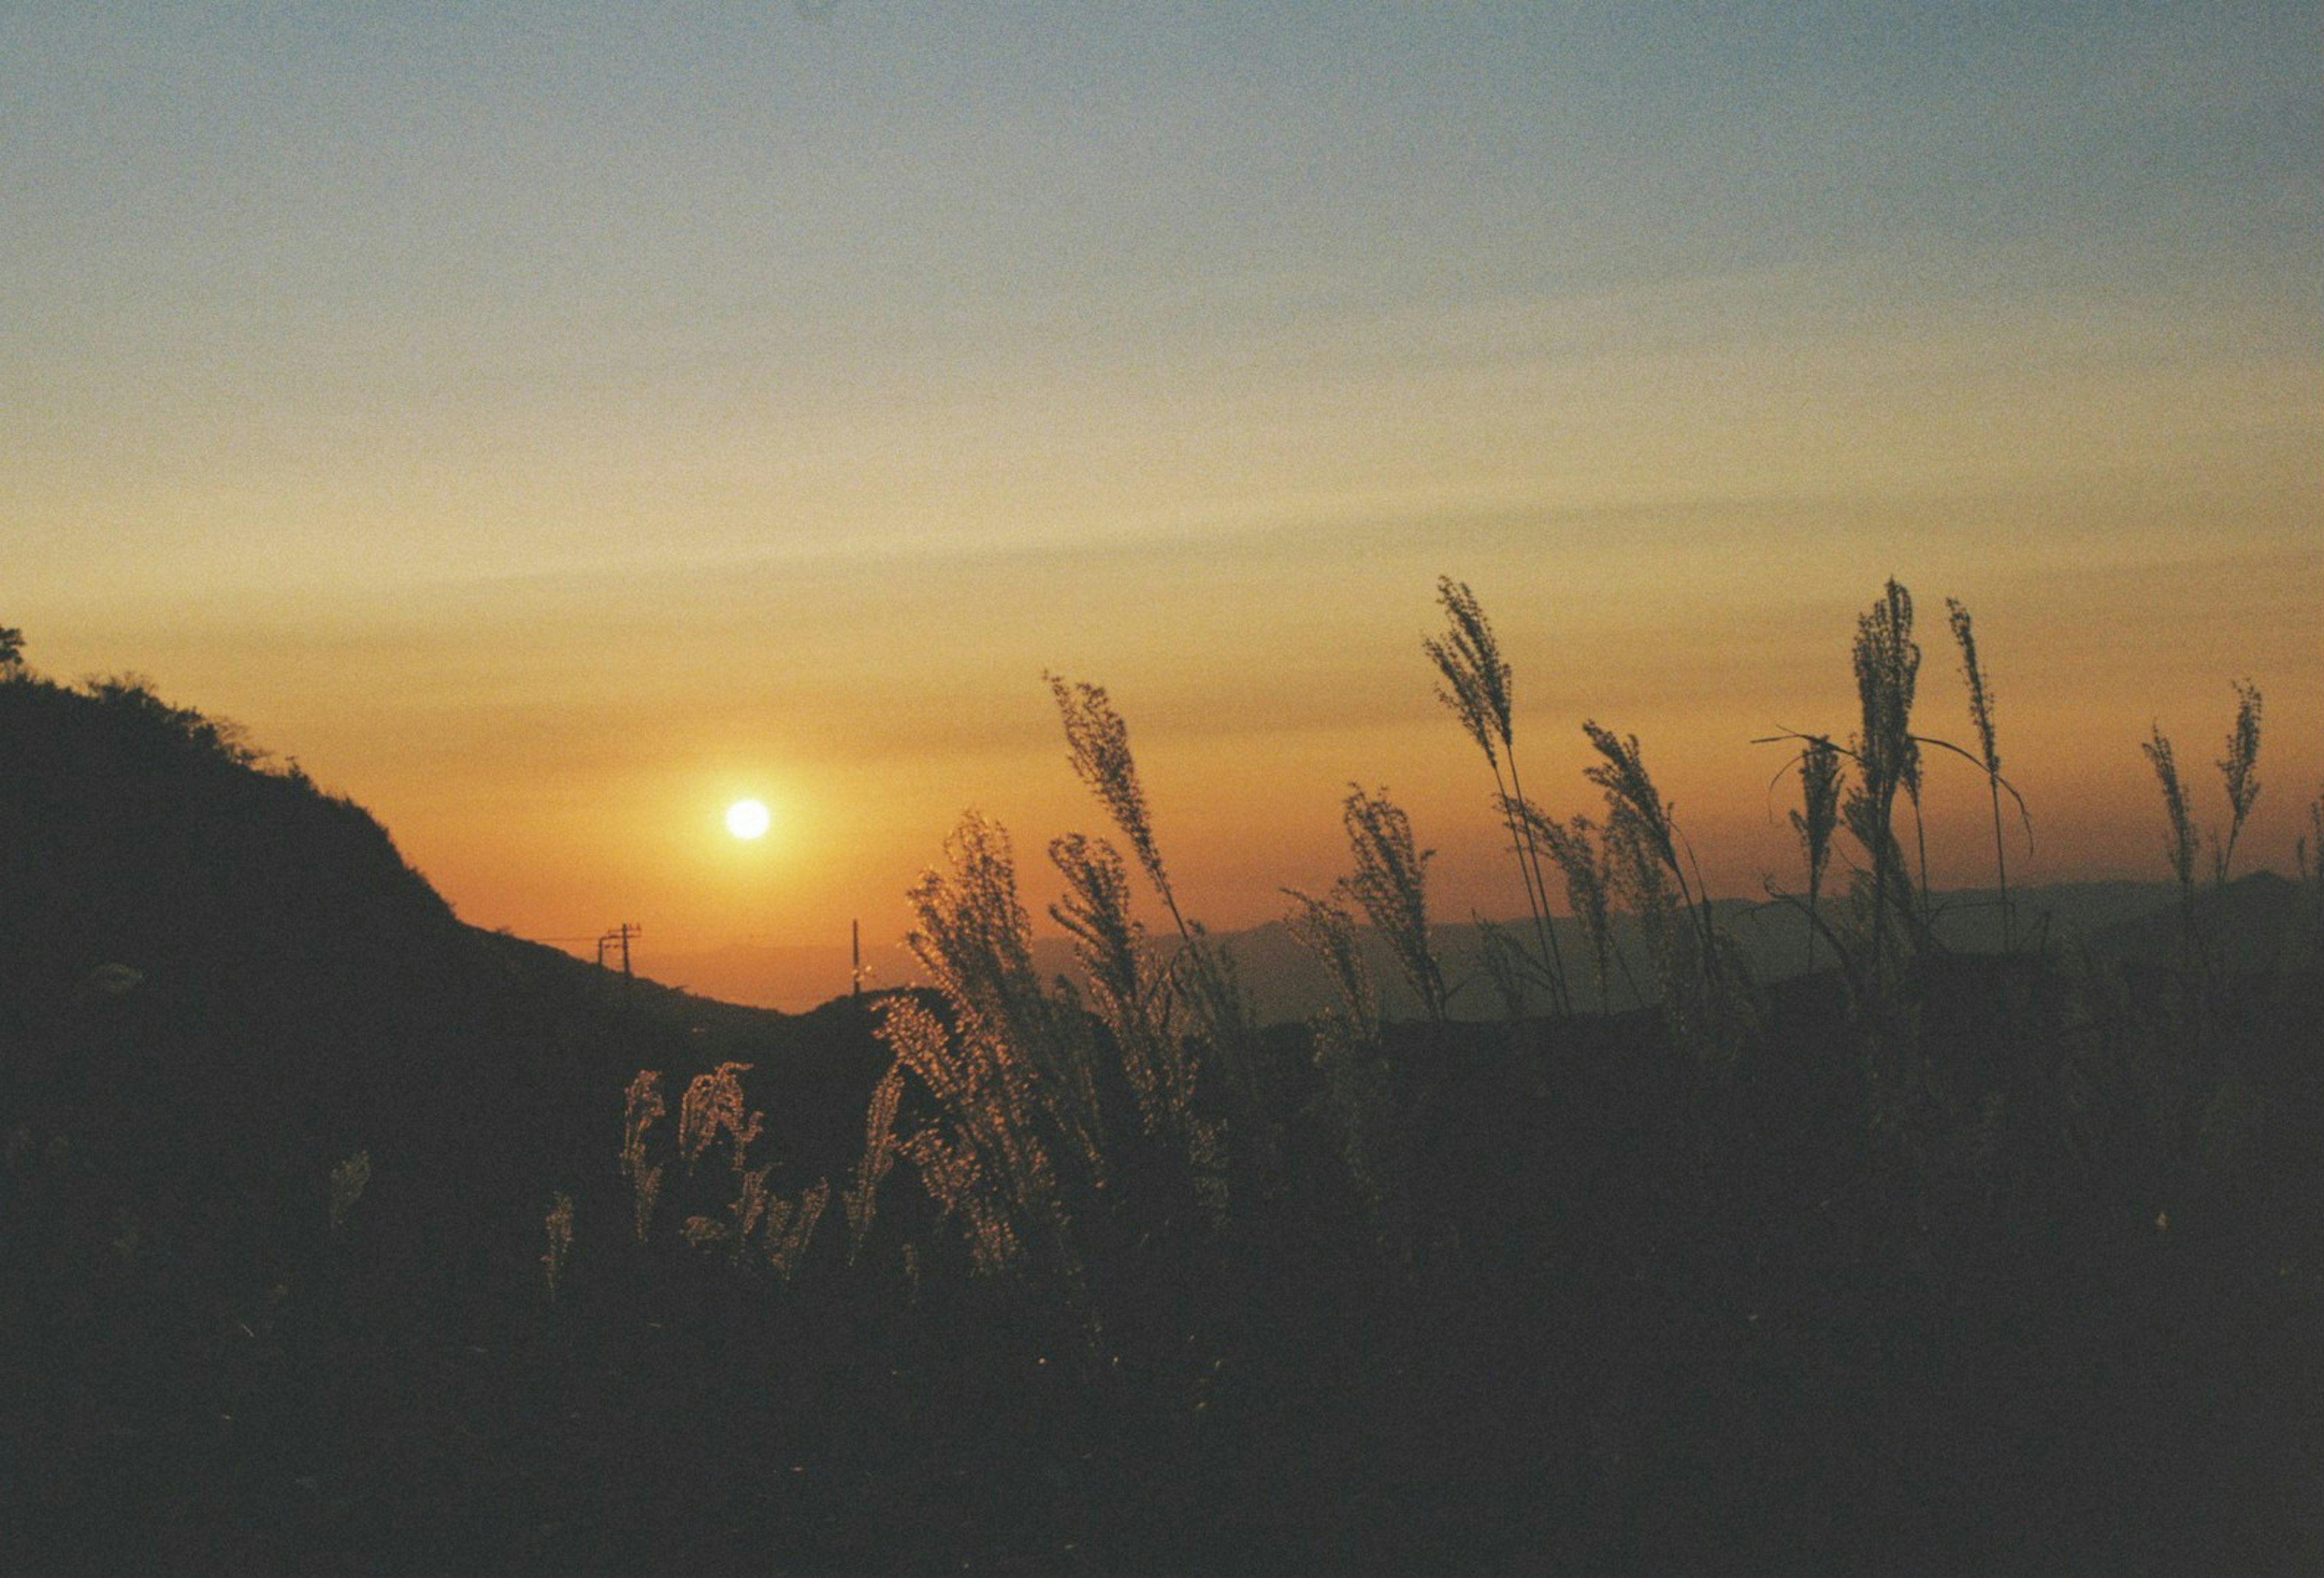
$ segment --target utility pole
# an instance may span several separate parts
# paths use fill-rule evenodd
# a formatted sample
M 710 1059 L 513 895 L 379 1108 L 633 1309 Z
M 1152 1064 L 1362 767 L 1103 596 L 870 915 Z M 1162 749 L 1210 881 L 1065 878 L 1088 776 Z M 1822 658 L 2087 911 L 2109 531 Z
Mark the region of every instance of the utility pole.
M 862 991 L 862 969 L 861 958 L 860 932 L 860 920 L 851 920 L 851 942 L 852 960 L 851 977 L 852 997 L 860 1000 Z
M 642 927 L 625 921 L 615 928 L 608 930 L 597 939 L 597 962 L 600 968 L 605 967 L 606 950 L 611 944 L 618 946 L 622 972 L 626 978 L 632 975 L 632 957 L 630 945 L 632 939 L 642 934 Z

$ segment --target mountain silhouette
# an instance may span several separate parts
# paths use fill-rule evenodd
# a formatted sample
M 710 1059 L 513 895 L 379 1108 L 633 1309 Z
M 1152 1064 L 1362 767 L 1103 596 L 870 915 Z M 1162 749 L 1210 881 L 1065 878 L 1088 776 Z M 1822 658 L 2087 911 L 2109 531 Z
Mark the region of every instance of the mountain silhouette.
M 139 679 L 102 680 L 75 690 L 20 674 L 0 683 L 0 1107 L 28 1132 L 72 1132 L 115 1177 L 244 1224 L 234 1235 L 250 1252 L 311 1232 L 329 1169 L 359 1150 L 375 1159 L 373 1213 L 405 1223 L 470 1221 L 487 1202 L 516 1233 L 540 1179 L 572 1172 L 576 1158 L 611 1158 L 618 1143 L 622 1090 L 640 1067 L 664 1069 L 679 1080 L 726 1058 L 782 1066 L 790 1089 L 778 1135 L 799 1156 L 831 1166 L 860 1136 L 862 1103 L 884 1063 L 859 1004 L 800 1018 L 715 1002 L 602 970 L 551 948 L 463 924 L 365 809 L 248 746 L 235 727 L 166 703 Z

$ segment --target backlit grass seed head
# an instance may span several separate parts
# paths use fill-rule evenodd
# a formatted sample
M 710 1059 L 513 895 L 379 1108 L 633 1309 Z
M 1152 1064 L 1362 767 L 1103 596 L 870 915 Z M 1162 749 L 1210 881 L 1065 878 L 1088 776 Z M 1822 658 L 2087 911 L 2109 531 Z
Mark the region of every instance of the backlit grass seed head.
M 1071 833 L 1051 843 L 1049 854 L 1066 882 L 1066 892 L 1048 913 L 1073 938 L 1075 957 L 1087 977 L 1096 1015 L 1111 1036 L 1148 1135 L 1182 1122 L 1191 1097 L 1189 1071 L 1166 1021 L 1161 975 L 1148 950 L 1144 927 L 1130 915 L 1128 872 L 1120 854 L 1108 843 Z
M 752 1112 L 746 1119 L 739 1075 L 751 1069 L 753 1065 L 731 1061 L 721 1064 L 715 1072 L 695 1077 L 682 1098 L 680 1119 L 680 1148 L 687 1166 L 691 1168 L 720 1132 L 730 1136 L 736 1165 L 760 1133 L 763 1113 Z
M 1468 585 L 1440 577 L 1437 594 L 1449 624 L 1443 637 L 1424 639 L 1424 649 L 1443 679 L 1436 693 L 1496 767 L 1513 739 L 1510 667 L 1502 658 L 1487 618 Z
M 1950 628 L 1961 653 L 1963 678 L 1968 687 L 1972 722 L 1979 741 L 1982 761 L 1989 774 L 1998 774 L 2000 765 L 1993 713 L 1993 696 L 1989 677 L 1979 660 L 1970 614 L 1959 599 L 1947 598 Z
M 1841 784 L 1840 755 L 1838 748 L 1828 736 L 1811 736 L 1798 759 L 1803 809 L 1790 813 L 1790 822 L 1800 839 L 1808 867 L 1810 895 L 1818 892 L 1830 859 L 1831 836 L 1838 825 Z
M 1111 1025 L 1136 1006 L 1142 995 L 1140 964 L 1144 942 L 1143 928 L 1130 913 L 1129 878 L 1120 855 L 1109 843 L 1071 833 L 1051 842 L 1048 855 L 1065 880 L 1066 891 L 1058 903 L 1049 907 L 1049 914 L 1074 939 L 1074 952 L 1099 998 L 1102 1016 Z
M 827 1179 L 820 1179 L 802 1195 L 795 1205 L 789 1205 L 779 1219 L 770 1221 L 768 1232 L 768 1260 L 770 1267 L 787 1280 L 794 1277 L 805 1260 L 818 1224 L 827 1206 L 831 1192 Z
M 1529 804 L 1520 804 L 1518 808 L 1560 871 L 1572 913 L 1582 921 L 1592 955 L 1594 978 L 1599 988 L 1601 1010 L 1609 1005 L 1609 969 L 1611 958 L 1610 895 L 1612 878 L 1609 857 L 1603 848 L 1595 825 L 1585 816 L 1577 816 L 1565 824 L 1548 817 Z
M 918 923 L 906 937 L 907 946 L 964 1022 L 1001 1038 L 1034 1039 L 1050 1015 L 1030 956 L 1029 918 L 1018 897 L 1011 843 L 1004 826 L 979 813 L 969 811 L 945 842 L 947 870 L 925 872 L 908 894 Z
M 962 1219 L 975 1273 L 983 1276 L 1000 1275 L 1020 1269 L 1028 1260 L 1024 1240 L 1010 1218 L 990 1195 L 978 1158 L 972 1151 L 948 1143 L 935 1130 L 924 1129 L 904 1143 L 904 1155 L 912 1162 L 943 1221 L 956 1215 Z
M 1000 824 L 971 812 L 945 842 L 950 872 L 928 872 L 909 894 L 918 923 L 906 940 L 954 1010 L 963 1049 L 1000 1071 L 995 1089 L 1047 1112 L 1095 1172 L 1103 1174 L 1096 1085 L 1085 1021 L 1072 1004 L 1053 999 L 1045 990 L 1032 963 L 1029 918 L 1018 896 L 1010 838 Z
M 2235 724 L 2227 741 L 2227 754 L 2217 763 L 2224 776 L 2232 815 L 2238 823 L 2248 816 L 2261 787 L 2255 769 L 2260 744 L 2263 697 L 2248 679 L 2234 681 L 2239 702 Z
M 1148 808 L 1128 740 L 1127 728 L 1102 686 L 1067 682 L 1055 674 L 1045 674 L 1063 720 L 1069 749 L 1068 761 L 1077 777 L 1093 791 L 1127 840 L 1155 888 L 1168 899 L 1168 881 L 1154 840 Z
M 2263 700 L 2259 690 L 2247 679 L 2234 682 L 2239 703 L 2234 726 L 2227 740 L 2227 752 L 2217 763 L 2224 780 L 2229 804 L 2230 824 L 2224 844 L 2214 835 L 2214 876 L 2218 884 L 2226 882 L 2236 843 L 2261 789 L 2255 766 L 2260 746 Z
M 1400 968 L 1430 1020 L 1442 1020 L 1445 1007 L 1445 988 L 1428 937 L 1425 896 L 1425 867 L 1434 852 L 1416 850 L 1408 817 L 1389 800 L 1384 789 L 1376 797 L 1353 785 L 1343 805 L 1343 819 L 1356 871 L 1342 883 L 1392 949 Z
M 633 1079 L 625 1095 L 622 1171 L 632 1181 L 634 1229 L 639 1242 L 646 1243 L 664 1169 L 648 1161 L 644 1138 L 650 1126 L 667 1113 L 659 1088 L 659 1072 L 641 1070 Z
M 867 1107 L 864 1146 L 858 1160 L 853 1182 L 842 1199 L 850 1231 L 849 1264 L 853 1264 L 860 1255 L 875 1221 L 878 1190 L 891 1168 L 897 1152 L 894 1121 L 904 1079 L 900 1065 L 892 1065 L 875 1089 Z
M 2197 840 L 2181 780 L 2177 773 L 2172 745 L 2156 724 L 2151 727 L 2151 738 L 2140 746 L 2154 770 L 2165 805 L 2167 822 L 2166 855 L 2182 891 L 2192 887 Z
M 1912 637 L 1914 612 L 1910 594 L 1893 578 L 1886 584 L 1882 601 L 1859 618 L 1858 634 L 1852 651 L 1863 723 L 1858 754 L 1877 798 L 1889 789 L 1918 786 L 1918 749 L 1909 728 L 1922 651 Z
M 1635 734 L 1623 738 L 1591 721 L 1584 721 L 1583 731 L 1604 761 L 1584 771 L 1584 777 L 1605 791 L 1610 822 L 1634 836 L 1647 853 L 1674 873 L 1683 876 L 1669 811 L 1643 763 L 1639 741 Z

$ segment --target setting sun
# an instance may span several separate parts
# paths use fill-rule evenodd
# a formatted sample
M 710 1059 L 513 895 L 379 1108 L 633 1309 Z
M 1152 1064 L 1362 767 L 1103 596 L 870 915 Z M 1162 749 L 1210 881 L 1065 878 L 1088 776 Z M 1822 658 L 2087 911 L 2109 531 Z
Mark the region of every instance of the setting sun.
M 771 818 L 770 812 L 765 804 L 756 799 L 746 798 L 736 802 L 728 807 L 724 818 L 726 828 L 736 839 L 755 840 L 764 835 L 770 828 Z

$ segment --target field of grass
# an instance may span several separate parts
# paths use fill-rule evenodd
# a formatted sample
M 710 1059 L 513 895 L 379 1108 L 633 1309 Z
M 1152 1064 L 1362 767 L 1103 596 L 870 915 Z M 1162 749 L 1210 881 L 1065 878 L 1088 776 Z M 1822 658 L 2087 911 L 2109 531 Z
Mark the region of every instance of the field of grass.
M 2163 963 L 2128 966 L 2015 927 L 2009 863 L 2023 829 L 1968 611 L 1949 610 L 1970 701 L 1966 746 L 1921 732 L 1911 597 L 1890 584 L 1858 630 L 1858 732 L 1794 740 L 1800 871 L 1773 900 L 1818 967 L 1766 980 L 1710 897 L 1637 740 L 1591 722 L 1597 815 L 1558 819 L 1526 795 L 1509 674 L 1475 598 L 1448 580 L 1432 661 L 1454 721 L 1486 760 L 1480 808 L 1505 826 L 1526 914 L 1450 957 L 1428 909 L 1427 857 L 1385 791 L 1349 795 L 1350 874 L 1326 892 L 1286 892 L 1286 922 L 1335 985 L 1333 1004 L 1299 1023 L 1259 1023 L 1226 950 L 1176 886 L 1121 718 L 1102 687 L 1051 678 L 1071 761 L 1112 832 L 1053 842 L 1074 982 L 1039 972 L 1007 830 L 967 817 L 912 895 L 927 988 L 844 999 L 797 1018 L 702 1002 L 459 925 L 365 814 L 134 681 L 61 688 L 9 661 L 0 688 L 0 1569 L 28 1573 L 2309 1573 L 2324 1558 L 2324 884 L 2310 841 L 2275 936 L 2227 938 L 2237 840 L 2259 787 L 2261 697 L 2238 687 L 2214 829 L 2161 734 L 2146 742 L 2177 890 Z M 1997 946 L 1949 948 L 1916 846 L 1923 773 L 1973 772 L 1992 805 Z M 1446 1000 L 1462 982 L 1504 1011 L 1456 1020 Z M 1385 958 L 1409 1015 L 1382 1011 Z

